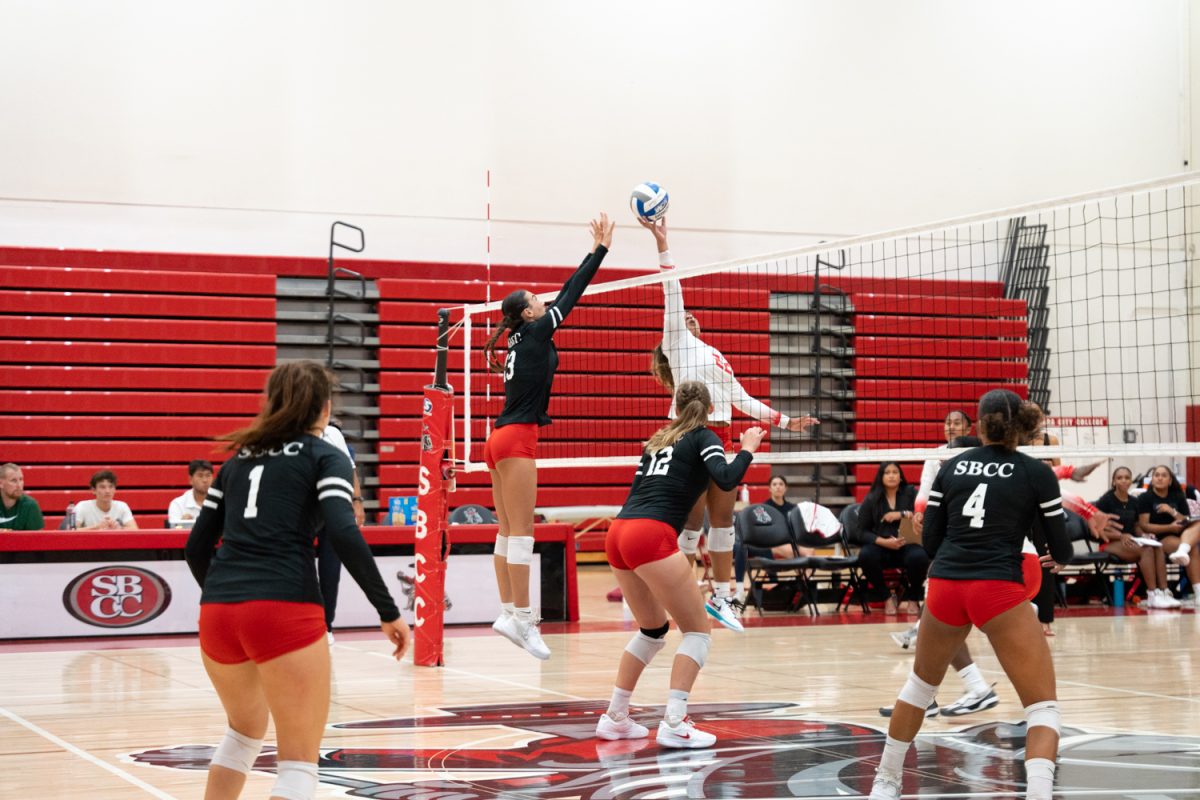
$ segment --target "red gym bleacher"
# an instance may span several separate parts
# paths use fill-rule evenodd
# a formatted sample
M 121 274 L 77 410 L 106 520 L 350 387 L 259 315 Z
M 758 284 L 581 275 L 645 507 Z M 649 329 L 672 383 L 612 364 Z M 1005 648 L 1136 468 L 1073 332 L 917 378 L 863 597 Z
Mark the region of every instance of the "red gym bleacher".
M 110 466 L 121 478 L 118 496 L 153 523 L 159 523 L 169 501 L 186 487 L 186 460 L 213 455 L 210 437 L 234 428 L 254 413 L 266 373 L 275 362 L 275 276 L 320 276 L 326 267 L 321 259 L 0 249 L 0 263 L 40 265 L 11 267 L 0 300 L 0 380 L 0 447 L 4 459 L 24 464 L 27 488 L 41 503 L 54 527 L 68 501 L 88 498 L 87 475 Z M 853 309 L 855 447 L 927 447 L 943 442 L 941 420 L 950 408 L 969 407 L 982 392 L 1000 385 L 1025 393 L 1025 304 L 1003 298 L 999 283 L 830 277 L 824 282 L 846 293 Z M 648 372 L 648 356 L 661 328 L 661 304 L 645 292 L 626 291 L 582 301 L 556 339 L 562 357 L 550 413 L 559 421 L 542 435 L 544 455 L 571 457 L 585 444 L 588 454 L 635 456 L 638 444 L 663 421 L 668 398 Z M 355 260 L 353 266 L 376 280 L 380 295 L 379 499 L 415 493 L 421 394 L 431 377 L 436 308 L 486 299 L 485 270 L 481 265 L 415 264 Z M 771 395 L 767 289 L 730 289 L 711 277 L 692 280 L 685 289 L 686 305 L 706 319 L 704 338 L 729 356 L 748 392 L 764 399 Z M 610 467 L 542 470 L 538 502 L 540 506 L 620 504 L 628 490 L 629 469 Z M 499 411 L 503 386 L 482 370 L 483 327 L 475 321 L 473 461 L 479 461 L 486 423 L 479 417 Z M 572 269 L 494 267 L 491 297 L 498 298 L 517 287 L 554 292 Z M 595 396 L 595 363 L 603 351 L 602 370 L 622 375 L 621 420 L 613 420 L 609 398 Z M 460 474 L 452 505 L 492 503 L 486 473 Z M 771 291 L 811 292 L 810 278 L 775 276 Z M 770 468 L 756 464 L 748 479 L 758 500 Z M 855 469 L 860 499 L 876 467 L 866 463 Z M 598 280 L 612 280 L 638 273 L 605 267 Z M 461 349 L 451 349 L 451 370 L 461 366 Z M 481 402 L 485 380 L 491 380 L 492 401 Z
M 222 459 L 213 438 L 243 424 L 255 414 L 266 375 L 275 363 L 275 282 L 273 276 L 179 271 L 9 266 L 0 300 L 0 449 L 3 460 L 22 464 L 27 492 L 39 500 L 49 529 L 58 527 L 67 504 L 90 498 L 89 478 L 97 469 L 112 469 L 119 477 L 118 498 L 129 504 L 142 527 L 162 527 L 169 502 L 188 487 L 186 463 L 193 458 Z

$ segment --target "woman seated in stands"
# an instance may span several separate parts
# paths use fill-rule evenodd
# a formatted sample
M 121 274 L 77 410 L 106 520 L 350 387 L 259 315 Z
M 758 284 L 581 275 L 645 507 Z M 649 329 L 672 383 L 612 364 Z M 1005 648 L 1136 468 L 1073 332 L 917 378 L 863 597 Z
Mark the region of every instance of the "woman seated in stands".
M 1103 541 L 1101 549 L 1125 563 L 1137 563 L 1147 588 L 1146 608 L 1179 608 L 1179 603 L 1167 588 L 1165 556 L 1161 547 L 1142 546 L 1135 538 L 1139 535 L 1138 524 L 1137 498 L 1128 493 L 1134 477 L 1128 467 L 1120 466 L 1115 469 L 1111 476 L 1110 490 L 1094 503 L 1099 510 L 1115 516 L 1121 532 L 1101 531 L 1100 536 Z
M 928 554 L 921 545 L 905 542 L 900 536 L 901 520 L 913 517 L 916 488 L 905 479 L 899 464 L 885 461 L 879 468 L 870 489 L 859 510 L 857 539 L 860 546 L 859 565 L 869 584 L 869 599 L 873 602 L 885 600 L 885 614 L 897 614 L 897 601 L 884 582 L 884 570 L 898 568 L 904 570 L 906 583 L 901 610 L 905 613 L 919 613 L 919 603 L 924 599 L 924 585 L 930 562 Z
M 1189 556 L 1192 547 L 1200 538 L 1200 521 L 1189 523 L 1189 506 L 1185 492 L 1171 469 L 1163 464 L 1152 469 L 1150 487 L 1137 498 L 1138 524 L 1143 536 L 1152 536 L 1162 542 L 1162 551 L 1174 562 L 1186 569 L 1188 578 L 1193 586 L 1200 585 L 1200 559 Z

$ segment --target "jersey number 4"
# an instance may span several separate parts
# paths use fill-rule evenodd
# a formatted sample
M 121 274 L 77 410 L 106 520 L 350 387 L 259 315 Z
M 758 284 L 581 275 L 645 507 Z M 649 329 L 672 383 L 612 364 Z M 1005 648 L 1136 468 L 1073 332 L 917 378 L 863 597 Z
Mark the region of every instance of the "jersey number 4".
M 669 469 L 670 463 L 673 456 L 673 446 L 669 446 L 651 455 L 646 475 L 666 475 Z
M 962 514 L 970 519 L 969 527 L 976 528 L 982 528 L 984 525 L 985 509 L 984 505 L 988 484 L 984 483 L 979 483 L 968 499 L 962 509 Z

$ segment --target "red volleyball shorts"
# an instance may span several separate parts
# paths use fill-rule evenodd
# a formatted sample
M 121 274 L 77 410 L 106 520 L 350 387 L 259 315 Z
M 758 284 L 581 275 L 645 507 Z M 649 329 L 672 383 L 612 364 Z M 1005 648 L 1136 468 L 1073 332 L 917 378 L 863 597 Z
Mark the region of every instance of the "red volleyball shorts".
M 707 425 L 708 429 L 718 436 L 727 452 L 732 450 L 732 427 L 729 423 L 724 425 Z
M 532 423 L 509 424 L 493 430 L 484 447 L 484 460 L 489 470 L 495 469 L 499 462 L 508 458 L 518 458 L 535 459 L 539 434 L 539 426 Z
M 678 534 L 673 527 L 662 521 L 649 519 L 616 519 L 609 528 L 605 542 L 605 552 L 610 566 L 615 569 L 628 570 L 666 558 L 679 551 Z
M 929 578 L 926 607 L 934 617 L 945 624 L 958 627 L 970 624 L 980 628 L 997 616 L 1027 601 L 1027 587 L 1022 583 L 1000 580 L 952 580 Z
M 1025 598 L 1032 601 L 1040 591 L 1043 575 L 1039 556 L 1034 553 L 1022 553 L 1022 572 L 1025 589 Z
M 202 652 L 214 661 L 223 664 L 238 664 L 249 660 L 262 663 L 310 645 L 327 635 L 323 607 L 318 603 L 260 600 L 234 603 L 202 603 L 200 607 L 199 638 Z

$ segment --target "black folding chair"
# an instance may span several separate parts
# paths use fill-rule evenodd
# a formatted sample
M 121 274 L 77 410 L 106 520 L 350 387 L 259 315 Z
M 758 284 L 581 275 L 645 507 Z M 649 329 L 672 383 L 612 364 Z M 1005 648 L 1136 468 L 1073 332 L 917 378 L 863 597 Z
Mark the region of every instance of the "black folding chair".
M 763 598 L 765 585 L 794 586 L 794 591 L 788 601 L 786 611 L 795 612 L 805 600 L 811 603 L 812 590 L 807 580 L 804 569 L 809 563 L 809 559 L 800 557 L 787 519 L 778 510 L 762 504 L 755 504 L 742 509 L 734 518 L 745 550 L 747 575 L 750 581 L 750 599 L 759 614 L 763 616 Z M 767 549 L 787 545 L 794 556 L 789 559 L 764 558 L 750 555 L 749 548 L 754 547 Z

